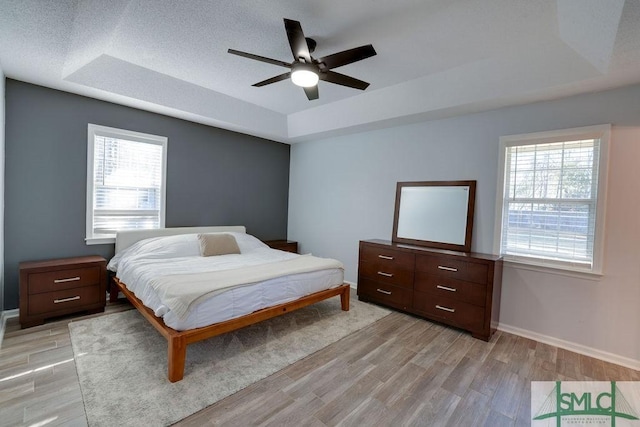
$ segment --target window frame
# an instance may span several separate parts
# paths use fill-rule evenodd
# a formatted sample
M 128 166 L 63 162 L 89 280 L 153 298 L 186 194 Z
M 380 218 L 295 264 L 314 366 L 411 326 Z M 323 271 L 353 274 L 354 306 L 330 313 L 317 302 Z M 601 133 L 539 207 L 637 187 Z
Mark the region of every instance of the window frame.
M 528 269 L 550 271 L 555 271 L 561 274 L 573 273 L 599 276 L 603 270 L 605 233 L 606 208 L 610 141 L 611 137 L 611 124 L 591 126 L 505 136 L 500 137 L 499 148 L 494 235 L 494 252 L 501 254 L 506 262 Z M 524 255 L 502 254 L 503 223 L 505 192 L 508 178 L 505 174 L 507 170 L 506 161 L 507 157 L 506 153 L 508 148 L 516 146 L 530 145 L 572 141 L 581 139 L 600 139 L 598 166 L 596 205 L 596 215 L 594 233 L 593 257 L 591 267 L 584 267 L 572 262 L 547 259 Z
M 104 244 L 115 243 L 115 236 L 103 235 L 94 235 L 93 230 L 93 226 L 94 212 L 93 208 L 94 186 L 94 166 L 95 144 L 95 137 L 98 136 L 108 137 L 144 143 L 154 144 L 162 146 L 162 155 L 161 164 L 162 172 L 160 194 L 161 199 L 160 203 L 159 228 L 165 228 L 166 204 L 167 151 L 168 141 L 167 137 L 99 125 L 88 123 L 87 150 L 87 185 L 85 241 L 87 245 Z

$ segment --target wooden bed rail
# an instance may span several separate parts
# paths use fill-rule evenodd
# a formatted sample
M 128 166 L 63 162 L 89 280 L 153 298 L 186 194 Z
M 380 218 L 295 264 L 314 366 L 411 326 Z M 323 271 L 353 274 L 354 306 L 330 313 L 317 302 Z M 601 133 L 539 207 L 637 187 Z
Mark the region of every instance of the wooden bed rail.
M 182 331 L 178 331 L 167 326 L 162 318 L 156 317 L 152 310 L 145 306 L 118 278 L 114 277 L 113 279 L 118 288 L 139 311 L 168 341 L 168 379 L 172 382 L 180 381 L 184 375 L 184 371 L 187 345 L 242 328 L 304 307 L 335 296 L 339 295 L 341 300 L 341 308 L 345 311 L 349 310 L 350 287 L 347 283 L 337 287 L 317 292 L 287 303 L 265 308 L 243 316 L 214 324 L 204 327 Z

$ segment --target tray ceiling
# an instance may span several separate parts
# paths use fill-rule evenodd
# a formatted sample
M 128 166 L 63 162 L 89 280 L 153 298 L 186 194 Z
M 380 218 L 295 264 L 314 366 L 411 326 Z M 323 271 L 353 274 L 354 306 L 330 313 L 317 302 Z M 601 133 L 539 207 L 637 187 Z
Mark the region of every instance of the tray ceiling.
M 289 143 L 436 118 L 611 88 L 640 82 L 640 2 L 636 0 L 457 0 L 401 0 L 390 2 L 363 0 L 294 1 L 290 0 L 225 2 L 201 0 L 169 1 L 147 0 L 19 0 L 0 2 L 0 65 L 7 77 Z M 252 84 L 283 72 L 282 68 L 228 54 L 228 47 L 288 62 L 292 60 L 282 18 L 299 20 L 306 35 L 317 40 L 316 57 L 371 43 L 378 55 L 335 70 L 372 83 L 364 92 L 320 81 L 318 100 L 308 102 L 303 91 L 287 80 L 256 89 Z

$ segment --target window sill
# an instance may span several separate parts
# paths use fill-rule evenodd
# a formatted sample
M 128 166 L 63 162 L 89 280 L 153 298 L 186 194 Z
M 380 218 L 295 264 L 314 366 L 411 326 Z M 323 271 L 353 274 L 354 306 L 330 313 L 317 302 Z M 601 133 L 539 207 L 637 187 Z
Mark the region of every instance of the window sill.
M 90 238 L 86 238 L 85 241 L 86 245 L 90 245 L 109 244 L 115 244 L 115 237 L 94 237 Z
M 522 270 L 534 271 L 549 274 L 595 281 L 600 281 L 604 275 L 600 272 L 596 272 L 578 268 L 572 268 L 568 266 L 561 266 L 531 262 L 520 260 L 509 259 L 506 255 L 504 258 L 504 263 L 505 267 Z

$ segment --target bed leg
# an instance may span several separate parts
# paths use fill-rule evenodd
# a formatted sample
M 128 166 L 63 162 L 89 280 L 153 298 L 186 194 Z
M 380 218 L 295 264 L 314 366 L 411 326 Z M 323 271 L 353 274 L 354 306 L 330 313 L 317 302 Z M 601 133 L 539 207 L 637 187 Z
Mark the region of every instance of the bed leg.
M 343 291 L 340 295 L 341 303 L 341 307 L 343 311 L 349 311 L 350 290 L 350 286 L 346 286 L 343 290 Z
M 183 379 L 186 355 L 186 338 L 178 336 L 168 338 L 168 378 L 170 382 L 176 382 Z

